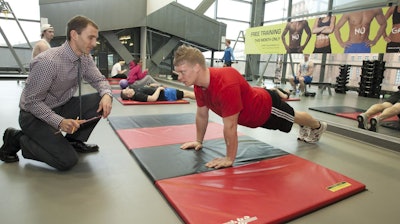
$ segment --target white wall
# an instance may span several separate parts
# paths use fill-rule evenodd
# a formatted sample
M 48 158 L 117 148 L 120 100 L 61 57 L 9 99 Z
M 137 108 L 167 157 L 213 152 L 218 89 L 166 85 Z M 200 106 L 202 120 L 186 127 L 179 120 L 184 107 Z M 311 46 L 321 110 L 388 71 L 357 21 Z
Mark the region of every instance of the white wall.
M 66 24 L 71 18 L 77 15 L 83 15 L 93 20 L 99 27 L 99 31 L 104 31 L 136 27 L 145 26 L 146 22 L 146 14 L 147 0 L 112 0 L 114 1 L 106 0 L 50 0 L 58 2 L 54 3 L 50 3 L 42 4 L 42 2 L 46 0 L 40 0 L 40 5 L 41 17 L 48 18 L 49 23 L 52 24 L 55 29 L 56 36 L 62 36 L 66 34 Z
M 172 2 L 176 2 L 173 0 L 147 0 L 147 15 L 148 15 L 159 9 Z
M 0 47 L 0 52 L 1 58 L 0 63 L 0 67 L 14 67 L 19 68 L 19 66 L 17 62 L 14 57 L 9 48 L 6 48 L 2 47 L 1 49 Z M 32 50 L 28 49 L 29 48 L 24 49 L 18 48 L 14 48 L 16 54 L 18 55 L 19 59 L 25 68 L 28 68 L 32 55 Z

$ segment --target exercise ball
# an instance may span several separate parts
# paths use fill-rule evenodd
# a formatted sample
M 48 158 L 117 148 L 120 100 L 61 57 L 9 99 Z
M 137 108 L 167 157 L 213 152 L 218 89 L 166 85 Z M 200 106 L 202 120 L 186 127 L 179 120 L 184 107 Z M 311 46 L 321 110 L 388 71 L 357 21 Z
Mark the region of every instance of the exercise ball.
M 121 79 L 119 83 L 119 84 L 122 90 L 123 89 L 124 89 L 128 87 L 129 85 L 127 79 Z

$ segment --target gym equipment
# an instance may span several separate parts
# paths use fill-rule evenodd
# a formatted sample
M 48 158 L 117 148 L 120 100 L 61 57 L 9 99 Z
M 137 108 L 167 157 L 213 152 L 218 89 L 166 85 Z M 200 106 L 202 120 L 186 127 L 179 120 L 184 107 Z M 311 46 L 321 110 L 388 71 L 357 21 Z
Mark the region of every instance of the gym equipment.
M 349 81 L 349 74 L 351 70 L 351 65 L 350 65 L 344 64 L 346 65 L 340 65 L 339 70 L 340 68 L 340 73 L 338 77 L 336 77 L 336 83 L 335 92 L 338 93 L 343 93 L 345 94 L 348 89 L 346 85 L 347 85 Z
M 184 221 L 186 223 L 254 223 L 285 223 L 291 220 L 341 200 L 365 190 L 365 185 L 343 175 L 297 156 L 289 154 L 240 166 L 206 172 L 174 178 L 165 179 L 155 182 L 157 186 Z
M 222 132 L 223 128 L 221 124 L 210 122 L 203 143 L 203 150 L 182 150 L 178 147 L 184 142 L 195 139 L 195 114 L 164 114 L 162 115 L 147 115 L 123 117 L 109 117 L 110 124 L 144 171 L 163 195 L 186 223 L 240 223 L 249 223 L 257 219 L 257 223 L 283 223 L 341 200 L 364 190 L 365 185 L 341 174 L 264 143 L 242 134 L 238 138 L 239 147 L 236 160 L 232 167 L 223 169 L 211 169 L 206 167 L 205 163 L 216 157 L 221 157 L 225 155 L 225 144 Z
M 323 107 L 311 107 L 308 109 L 312 110 L 329 114 L 333 115 L 344 114 L 361 113 L 365 111 L 364 109 L 357 108 L 346 106 L 327 106 Z
M 147 174 L 150 179 L 155 182 L 159 180 L 181 176 L 192 175 L 198 173 L 213 171 L 214 169 L 206 167 L 205 164 L 215 158 L 225 156 L 226 146 L 223 137 L 205 140 L 203 144 L 203 149 L 198 151 L 194 150 L 183 150 L 179 148 L 184 141 L 173 144 L 169 144 L 151 147 L 136 148 L 130 151 L 133 157 L 138 161 L 141 166 L 145 168 Z M 242 135 L 238 137 L 238 154 L 233 165 L 235 167 L 251 163 L 270 158 L 273 158 L 288 154 L 287 152 L 267 144 L 254 139 L 248 136 Z
M 145 102 L 130 100 L 124 100 L 120 97 L 117 97 L 117 99 L 121 104 L 126 105 L 147 105 L 164 104 L 189 104 L 190 102 L 186 100 L 183 99 L 174 101 L 161 101 Z
M 311 93 L 311 96 L 315 96 L 315 92 L 309 92 L 307 89 L 313 85 L 318 86 L 319 92 L 322 95 L 325 89 L 326 90 L 327 88 L 329 95 L 332 95 L 331 89 L 332 85 L 331 83 L 321 82 L 312 82 L 305 85 L 305 92 Z
M 119 82 L 119 84 L 122 90 L 123 89 L 124 89 L 128 87 L 129 85 L 128 81 L 126 80 L 128 79 L 121 79 Z
M 399 130 L 400 132 L 400 120 L 386 120 L 380 123 L 380 125 L 384 127 L 396 130 Z
M 309 97 L 315 97 L 316 93 L 314 92 L 306 92 L 305 91 L 304 96 Z
M 159 146 L 165 146 L 165 145 L 181 143 L 195 140 L 196 130 L 195 126 L 192 122 L 191 124 L 187 124 L 172 126 L 151 127 L 147 127 L 139 128 L 118 130 L 116 131 L 125 145 L 129 150 L 134 150 L 140 148 Z M 209 123 L 208 129 L 206 134 L 204 138 L 206 140 L 218 138 L 223 138 L 223 129 L 222 125 L 214 123 Z
M 192 124 L 195 120 L 195 114 L 191 113 L 183 113 L 178 116 L 173 116 L 176 114 L 163 114 L 148 116 L 150 115 L 141 115 L 122 117 L 107 117 L 111 125 L 115 131 L 125 129 L 141 128 L 148 127 L 146 128 L 153 127 L 159 127 L 164 126 L 179 125 Z
M 363 61 L 362 72 L 361 76 L 360 74 L 361 79 L 359 83 L 359 96 L 361 96 L 373 98 L 379 98 L 381 94 L 381 86 L 384 76 L 383 74 L 385 69 L 385 62 L 383 61 L 373 60 L 375 61 Z

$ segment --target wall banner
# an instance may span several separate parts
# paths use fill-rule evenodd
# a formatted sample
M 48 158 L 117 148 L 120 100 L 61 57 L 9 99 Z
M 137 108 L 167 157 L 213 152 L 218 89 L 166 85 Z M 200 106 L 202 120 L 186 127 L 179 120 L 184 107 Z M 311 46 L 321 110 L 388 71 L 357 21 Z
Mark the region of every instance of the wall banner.
M 400 7 L 396 6 L 390 7 L 378 8 L 333 15 L 329 14 L 321 17 L 307 20 L 292 21 L 287 23 L 267 26 L 253 27 L 246 30 L 245 35 L 245 54 L 275 54 L 298 53 L 335 53 L 339 54 L 348 53 L 400 53 Z

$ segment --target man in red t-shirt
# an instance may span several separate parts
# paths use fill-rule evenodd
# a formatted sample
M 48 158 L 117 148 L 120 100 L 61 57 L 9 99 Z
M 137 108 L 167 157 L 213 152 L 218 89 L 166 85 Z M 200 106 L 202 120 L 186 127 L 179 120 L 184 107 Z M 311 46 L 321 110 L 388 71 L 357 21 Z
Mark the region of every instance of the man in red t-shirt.
M 185 143 L 180 147 L 184 149 L 194 148 L 196 150 L 201 149 L 208 123 L 209 109 L 222 117 L 224 126 L 224 136 L 227 149 L 226 157 L 222 158 L 216 158 L 206 164 L 207 167 L 219 168 L 232 166 L 236 157 L 238 144 L 237 126 L 241 125 L 253 128 L 260 127 L 286 132 L 290 132 L 294 122 L 301 126 L 299 140 L 303 140 L 310 143 L 314 143 L 318 141 L 328 125 L 324 122 L 320 122 L 307 113 L 295 111 L 286 102 L 282 101 L 276 91 L 268 90 L 258 87 L 251 87 L 248 83 L 238 71 L 231 67 L 215 68 L 207 68 L 203 54 L 196 48 L 183 45 L 176 50 L 174 57 L 174 68 L 179 80 L 187 86 L 194 85 L 194 89 L 197 105 L 196 121 L 197 137 L 196 141 Z

